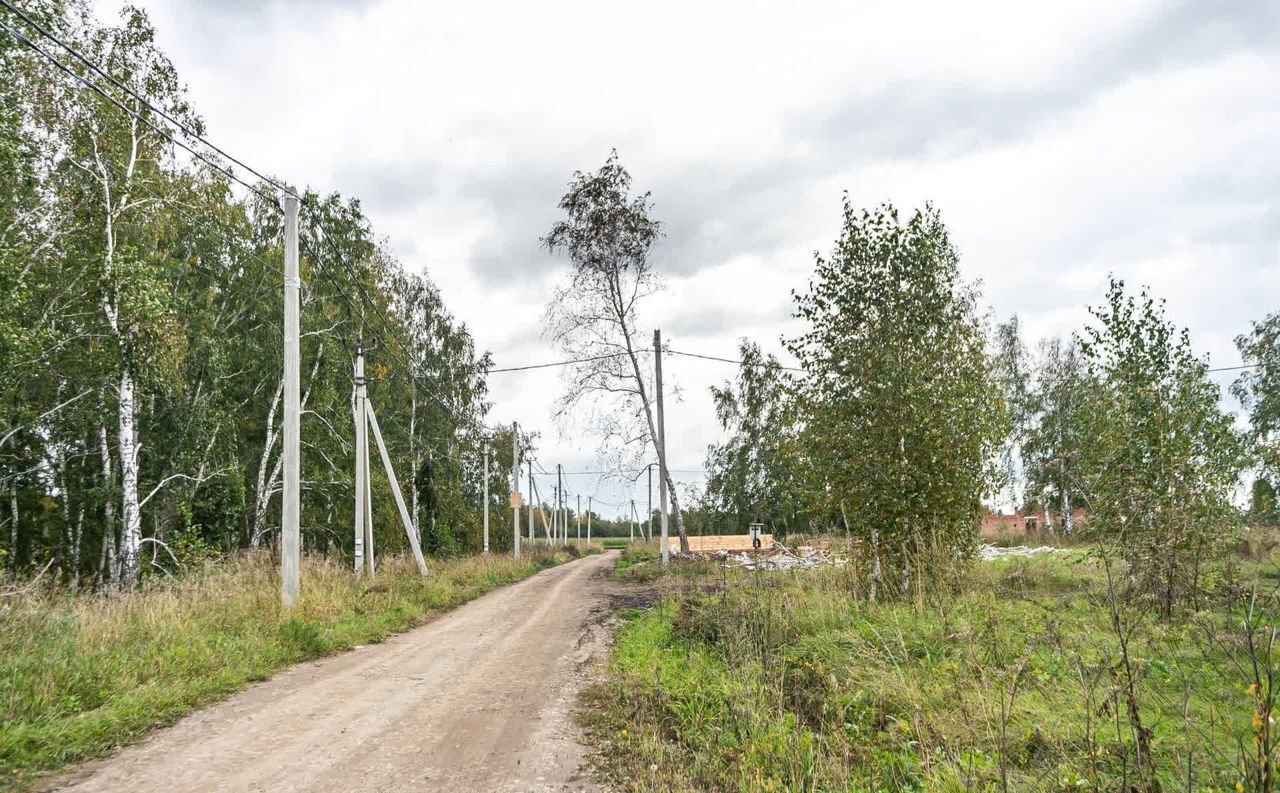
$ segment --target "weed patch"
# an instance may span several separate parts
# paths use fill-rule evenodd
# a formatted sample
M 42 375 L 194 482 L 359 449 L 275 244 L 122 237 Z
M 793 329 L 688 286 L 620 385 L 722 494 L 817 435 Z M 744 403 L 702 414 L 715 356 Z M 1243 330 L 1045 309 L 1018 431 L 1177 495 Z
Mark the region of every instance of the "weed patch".
M 1249 687 L 1238 646 L 1225 639 L 1244 616 L 1240 606 L 1190 615 L 1183 622 L 1149 620 L 1126 636 L 1134 672 L 1134 702 L 1148 735 L 1136 732 L 1126 699 L 1122 659 L 1106 605 L 1105 578 L 1088 552 L 1071 552 L 975 565 L 947 597 L 872 604 L 850 592 L 844 572 L 828 569 L 764 576 L 728 575 L 718 592 L 695 586 L 671 592 L 651 610 L 626 613 L 610 659 L 609 680 L 590 691 L 588 725 L 600 747 L 602 771 L 624 790 L 826 791 L 1004 790 L 1128 790 L 1144 744 L 1155 789 L 1227 790 L 1242 780 L 1240 747 L 1257 746 L 1271 712 L 1260 686 Z

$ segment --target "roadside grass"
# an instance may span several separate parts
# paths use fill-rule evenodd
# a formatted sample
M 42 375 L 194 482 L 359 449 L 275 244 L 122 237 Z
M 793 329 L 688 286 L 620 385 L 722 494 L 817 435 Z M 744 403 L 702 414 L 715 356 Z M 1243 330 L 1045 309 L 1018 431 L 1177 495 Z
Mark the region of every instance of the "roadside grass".
M 659 542 L 628 542 L 623 551 L 615 560 L 613 578 L 618 581 L 632 583 L 639 583 L 659 579 L 664 575 L 659 562 L 661 557 Z
M 1136 740 L 1123 691 L 1122 657 L 1108 606 L 1106 578 L 1099 561 L 1084 548 L 1027 558 L 1006 558 L 969 567 L 947 594 L 929 598 L 918 591 L 898 602 L 867 604 L 852 566 L 764 575 L 710 573 L 699 586 L 668 587 L 668 595 L 648 612 L 625 611 L 604 682 L 588 692 L 585 721 L 596 742 L 599 768 L 618 788 L 636 791 L 1110 791 L 1131 789 Z M 1237 634 L 1245 597 L 1222 584 L 1223 609 L 1208 608 L 1176 623 L 1140 618 L 1126 625 L 1138 713 L 1150 734 L 1153 774 L 1162 790 L 1236 790 L 1243 762 L 1274 719 L 1260 707 Z M 1253 576 L 1276 566 L 1246 562 L 1242 574 Z
M 172 580 L 152 580 L 140 591 L 113 598 L 42 593 L 9 599 L 0 608 L 0 788 L 22 785 L 40 775 L 103 754 L 296 662 L 383 640 L 498 587 L 573 558 L 568 552 L 538 549 L 519 560 L 497 556 L 431 561 L 431 576 L 422 579 L 409 559 L 381 557 L 377 576 L 356 581 L 345 564 L 318 557 L 303 558 L 301 601 L 288 613 L 280 606 L 278 571 L 267 554 L 224 559 Z

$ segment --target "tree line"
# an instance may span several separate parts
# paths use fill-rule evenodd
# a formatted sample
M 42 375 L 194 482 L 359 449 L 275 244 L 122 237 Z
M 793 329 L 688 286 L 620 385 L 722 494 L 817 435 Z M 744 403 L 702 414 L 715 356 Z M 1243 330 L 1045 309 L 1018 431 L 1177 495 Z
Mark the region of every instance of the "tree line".
M 1165 613 L 1201 592 L 1205 576 L 1245 525 L 1275 525 L 1280 399 L 1280 312 L 1268 315 L 1235 340 L 1245 365 L 1230 389 L 1249 413 L 1247 428 L 1238 430 L 1203 357 L 1194 354 L 1189 333 L 1167 317 L 1163 302 L 1113 276 L 1106 293 L 1090 310 L 1091 323 L 1069 337 L 1043 339 L 1031 353 L 1017 316 L 993 326 L 979 310 L 979 290 L 959 275 L 958 254 L 935 207 L 904 214 L 889 204 L 860 211 L 845 200 L 843 227 L 830 253 L 817 256 L 809 288 L 795 293 L 795 312 L 806 330 L 782 341 L 801 363 L 801 373 L 788 371 L 751 341 L 742 341 L 739 374 L 712 392 L 725 440 L 708 448 L 708 481 L 700 506 L 709 521 L 733 532 L 756 520 L 776 531 L 845 532 L 865 549 L 873 593 L 890 581 L 907 580 L 913 560 L 968 557 L 977 541 L 976 525 L 987 505 L 1001 503 L 1045 515 L 1051 530 L 1105 539 L 1122 553 L 1138 590 Z M 1232 497 L 1246 480 L 1252 489 L 1248 506 L 1238 507 Z M 1071 524 L 1076 508 L 1085 510 L 1085 526 Z
M 32 3 L 32 17 L 151 103 L 98 80 L 106 96 L 88 89 L 7 34 L 0 37 L 0 400 L 0 553 L 7 571 L 43 569 L 73 586 L 119 587 L 206 556 L 271 545 L 278 531 L 281 414 L 282 218 L 266 184 L 256 191 L 238 190 L 225 173 L 186 154 L 152 107 L 199 134 L 205 129 L 172 63 L 156 45 L 154 29 L 142 10 L 126 8 L 117 24 L 101 25 L 83 0 Z M 429 553 L 442 554 L 479 548 L 482 444 L 489 441 L 508 466 L 491 465 L 493 507 L 505 505 L 512 438 L 485 429 L 487 355 L 477 351 L 468 328 L 451 315 L 429 277 L 410 270 L 381 243 L 357 199 L 305 192 L 301 217 L 303 538 L 308 551 L 349 550 L 352 503 L 352 379 L 355 344 L 367 347 L 369 391 L 402 480 L 411 481 L 410 505 Z M 379 545 L 399 548 L 395 510 L 385 479 L 374 469 L 373 502 Z M 5 25 L 29 31 L 15 15 L 0 10 Z M 510 546 L 509 531 L 492 537 L 498 549 Z M 72 71 L 92 80 L 94 75 L 67 57 Z

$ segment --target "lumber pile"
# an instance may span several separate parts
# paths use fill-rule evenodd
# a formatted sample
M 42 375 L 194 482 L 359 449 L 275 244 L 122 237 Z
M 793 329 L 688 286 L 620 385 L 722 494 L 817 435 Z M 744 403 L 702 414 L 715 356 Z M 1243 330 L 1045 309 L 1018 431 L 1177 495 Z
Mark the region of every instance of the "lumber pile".
M 690 553 L 714 553 L 720 551 L 731 552 L 753 550 L 751 536 L 744 534 L 716 535 L 692 536 L 688 537 Z M 773 548 L 774 542 L 772 534 L 761 534 L 761 549 Z M 679 551 L 679 537 L 669 537 L 669 547 L 674 551 Z

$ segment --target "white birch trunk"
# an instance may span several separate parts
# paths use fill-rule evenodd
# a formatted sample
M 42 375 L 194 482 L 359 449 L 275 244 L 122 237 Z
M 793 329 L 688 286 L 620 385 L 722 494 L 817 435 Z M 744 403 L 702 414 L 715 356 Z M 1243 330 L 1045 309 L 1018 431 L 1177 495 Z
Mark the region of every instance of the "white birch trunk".
M 65 540 L 69 546 L 75 544 L 74 536 L 75 530 L 71 513 L 65 447 L 59 443 L 56 447 L 55 457 L 56 456 L 58 472 L 57 476 L 66 534 Z M 78 580 L 78 572 L 75 568 L 79 558 L 75 558 L 72 562 L 68 577 L 69 580 Z M 69 557 L 79 557 L 75 551 L 69 549 Z M 61 548 L 62 540 L 58 546 Z
M 101 303 L 105 318 L 120 348 L 121 359 L 117 391 L 117 422 L 118 452 L 121 472 L 121 522 L 119 581 L 127 586 L 136 583 L 138 574 L 138 556 L 141 543 L 141 518 L 138 494 L 138 460 L 140 448 L 136 425 L 137 410 L 134 379 L 127 356 L 130 339 L 127 327 L 122 327 L 119 316 L 120 296 L 114 266 L 117 220 L 129 209 L 133 178 L 138 162 L 141 141 L 136 120 L 131 120 L 129 159 L 122 176 L 122 183 L 118 198 L 113 194 L 110 173 L 94 140 L 95 161 L 101 182 L 104 217 L 103 288 Z
M 283 380 L 281 380 L 267 417 L 267 435 L 259 465 L 255 503 L 254 522 L 250 538 L 250 549 L 257 549 L 266 531 L 265 520 L 270 503 L 282 470 L 283 456 L 277 457 L 268 476 L 266 473 L 272 449 L 281 434 L 274 429 L 275 417 L 281 401 L 283 392 Z M 308 381 L 308 385 L 300 400 L 300 413 L 305 413 L 311 391 L 322 360 L 324 346 L 322 342 L 318 347 Z
M 138 466 L 139 446 L 136 427 L 136 405 L 133 379 L 127 368 L 120 376 L 118 400 L 118 453 L 121 465 L 121 513 L 120 582 L 129 587 L 137 582 L 139 568 L 139 552 L 141 544 L 141 516 L 138 495 Z
M 80 580 L 80 571 L 81 549 L 85 507 L 82 499 L 79 508 L 72 538 L 70 567 L 71 571 L 70 585 L 73 592 L 79 590 Z
M 270 456 L 278 434 L 275 429 L 275 418 L 281 402 L 283 391 L 283 380 L 276 390 L 266 418 L 266 434 L 257 472 L 253 521 L 251 527 L 249 544 L 251 549 L 258 548 L 264 529 L 265 516 L 268 507 L 276 473 L 273 471 L 269 480 L 268 474 L 270 463 Z
M 18 486 L 16 478 L 10 478 L 8 485 L 10 516 L 10 555 L 8 561 L 10 570 L 17 570 L 19 527 Z M 7 442 L 12 451 L 14 444 L 14 439 L 11 433 Z
M 16 570 L 18 557 L 19 523 L 18 489 L 16 479 L 10 482 L 9 493 L 9 504 L 11 516 L 10 539 L 10 545 L 11 553 L 9 561 L 11 570 Z
M 108 587 L 108 592 L 113 593 L 117 591 L 119 586 L 119 568 L 117 563 L 114 501 L 108 496 L 104 504 L 103 558 L 104 563 L 103 577 Z M 99 424 L 99 440 L 104 486 L 109 495 L 113 482 L 110 449 L 105 424 Z

